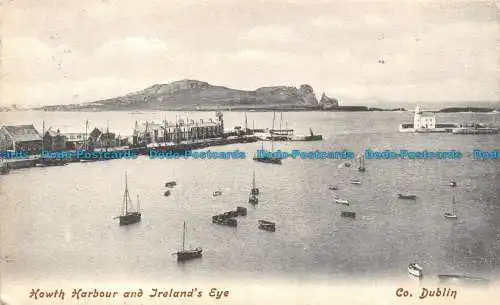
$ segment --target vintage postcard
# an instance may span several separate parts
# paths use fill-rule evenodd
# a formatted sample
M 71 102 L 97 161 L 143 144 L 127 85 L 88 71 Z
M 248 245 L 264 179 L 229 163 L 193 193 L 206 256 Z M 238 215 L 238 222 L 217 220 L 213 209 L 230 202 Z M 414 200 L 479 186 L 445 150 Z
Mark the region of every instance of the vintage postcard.
M 86 0 L 4 0 L 0 7 L 0 206 L 0 305 L 88 304 L 313 305 L 497 304 L 500 294 L 500 18 L 498 1 L 406 0 Z

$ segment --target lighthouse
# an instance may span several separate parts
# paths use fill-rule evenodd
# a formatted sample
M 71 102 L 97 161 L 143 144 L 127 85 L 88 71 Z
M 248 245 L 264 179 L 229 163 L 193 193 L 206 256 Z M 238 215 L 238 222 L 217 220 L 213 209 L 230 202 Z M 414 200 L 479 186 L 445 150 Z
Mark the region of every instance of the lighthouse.
M 417 106 L 415 109 L 414 120 L 414 128 L 415 130 L 422 129 L 435 129 L 436 127 L 436 119 L 434 113 L 430 112 L 425 112 L 423 111 L 421 106 Z

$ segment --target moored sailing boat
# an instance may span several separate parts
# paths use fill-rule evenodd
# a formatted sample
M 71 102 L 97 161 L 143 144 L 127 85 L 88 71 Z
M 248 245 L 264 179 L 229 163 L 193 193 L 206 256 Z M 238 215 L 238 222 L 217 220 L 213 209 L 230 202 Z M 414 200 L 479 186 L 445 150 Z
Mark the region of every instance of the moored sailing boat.
M 455 203 L 455 198 L 453 195 L 452 206 L 452 211 L 451 213 L 449 212 L 444 213 L 444 217 L 448 219 L 456 219 L 458 218 L 456 214 Z
M 182 249 L 175 253 L 173 254 L 177 255 L 177 261 L 183 262 L 189 260 L 190 260 L 203 257 L 202 256 L 202 248 L 200 247 L 190 250 L 186 250 L 185 247 L 185 238 L 186 228 L 186 224 L 184 221 L 183 226 L 183 234 Z
M 305 136 L 304 139 L 304 141 L 318 141 L 323 140 L 323 139 L 322 135 L 315 135 L 312 130 L 313 129 L 309 128 L 310 134 L 309 136 Z
M 251 194 L 258 195 L 259 193 L 259 188 L 256 187 L 255 178 L 255 170 L 253 173 L 253 182 L 251 192 Z
M 274 152 L 274 138 L 272 134 L 271 135 L 271 152 L 265 152 L 264 148 L 262 143 L 262 148 L 259 155 L 259 151 L 257 154 L 253 159 L 255 161 L 265 163 L 278 164 L 282 164 L 282 162 L 281 158 L 276 157 L 272 155 Z M 272 128 L 274 129 L 275 115 L 275 113 L 273 113 L 273 124 Z
M 123 205 L 122 210 L 122 214 L 118 217 L 120 222 L 120 225 L 128 225 L 142 221 L 141 220 L 141 214 L 139 204 L 139 196 L 137 196 L 137 211 L 132 211 L 130 208 L 131 202 L 130 195 L 128 189 L 127 176 L 125 173 L 125 187 Z
M 361 172 L 365 172 L 366 170 L 364 163 L 365 159 L 364 161 L 364 157 L 363 155 L 359 155 L 358 158 L 358 171 Z
M 254 204 L 258 204 L 258 198 L 259 190 L 256 186 L 255 181 L 255 172 L 253 173 L 252 188 L 249 195 L 249 203 Z

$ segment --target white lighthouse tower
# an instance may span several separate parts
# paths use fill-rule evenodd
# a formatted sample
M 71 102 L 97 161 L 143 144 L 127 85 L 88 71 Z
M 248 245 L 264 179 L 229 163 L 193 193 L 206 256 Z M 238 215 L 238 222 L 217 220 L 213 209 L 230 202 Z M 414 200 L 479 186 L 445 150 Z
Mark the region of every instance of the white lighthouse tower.
M 436 121 L 435 114 L 431 112 L 425 112 L 423 111 L 421 106 L 417 106 L 415 109 L 414 120 L 414 126 L 413 126 L 415 130 L 424 129 L 435 129 L 436 127 Z

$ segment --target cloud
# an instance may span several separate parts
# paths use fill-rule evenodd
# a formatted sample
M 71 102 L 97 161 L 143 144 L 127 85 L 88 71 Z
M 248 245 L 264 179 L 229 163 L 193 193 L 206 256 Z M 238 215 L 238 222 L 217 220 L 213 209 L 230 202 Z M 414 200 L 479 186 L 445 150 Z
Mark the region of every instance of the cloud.
M 270 64 L 280 65 L 293 62 L 294 59 L 292 54 L 288 54 L 281 52 L 268 50 L 254 49 L 246 49 L 248 50 L 243 50 L 229 56 L 230 60 L 245 62 L 259 62 L 263 63 Z
M 317 29 L 368 29 L 372 27 L 380 28 L 389 26 L 387 20 L 376 15 L 363 14 L 351 12 L 349 15 L 342 16 L 334 15 L 321 15 L 310 20 L 310 25 Z
M 262 26 L 254 26 L 247 32 L 240 37 L 240 40 L 244 41 L 257 42 L 277 42 L 284 43 L 293 41 L 297 39 L 293 30 L 288 27 L 283 26 L 279 25 L 264 25 Z
M 57 104 L 84 103 L 116 96 L 116 95 L 125 94 L 133 91 L 142 89 L 152 84 L 145 79 L 140 80 L 129 78 L 119 78 L 113 77 L 91 77 L 74 80 L 68 80 L 28 82 L 11 82 L 7 84 L 3 84 L 2 99 L 6 104 L 35 105 L 44 104 L 48 105 Z
M 154 37 L 149 37 L 138 36 L 134 37 L 126 37 L 122 39 L 113 39 L 106 42 L 102 45 L 98 47 L 95 53 L 100 56 L 112 56 L 129 52 L 132 53 L 142 53 L 145 55 L 144 53 L 157 52 L 163 52 L 174 49 L 176 47 L 173 43 L 169 44 L 165 41 Z

